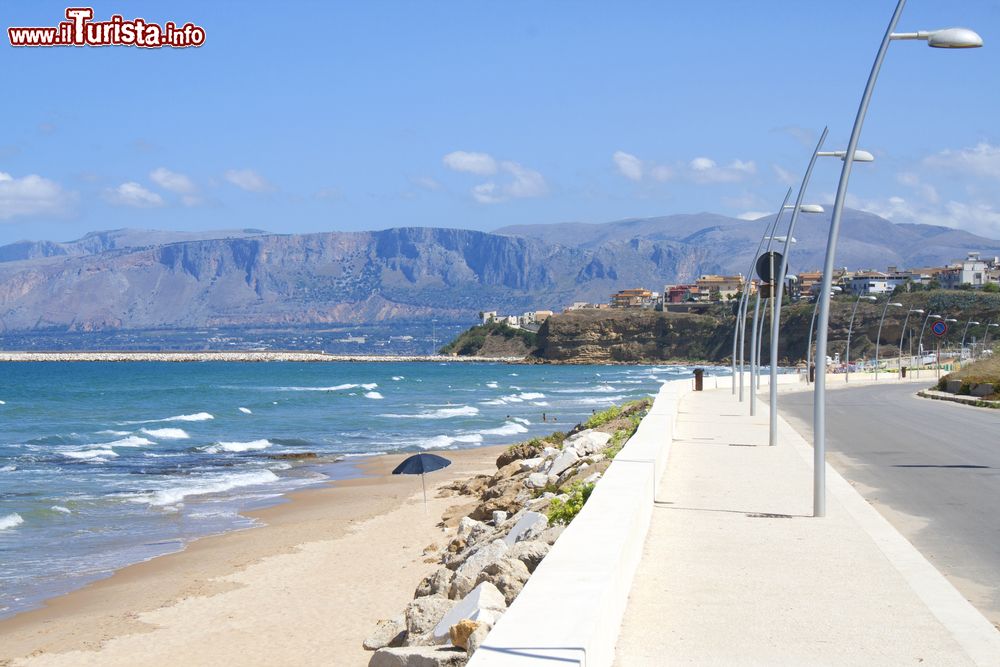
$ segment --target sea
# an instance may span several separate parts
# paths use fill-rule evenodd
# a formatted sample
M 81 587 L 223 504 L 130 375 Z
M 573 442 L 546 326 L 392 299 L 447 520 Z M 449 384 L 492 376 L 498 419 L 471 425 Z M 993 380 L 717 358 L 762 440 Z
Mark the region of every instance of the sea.
M 139 363 L 0 363 L 0 603 L 0 619 L 38 606 L 41 602 L 107 576 L 123 566 L 178 551 L 195 538 L 255 526 L 245 511 L 280 502 L 289 491 L 361 475 L 357 462 L 379 453 L 458 449 L 510 443 L 568 428 L 607 406 L 654 394 L 664 381 L 692 376 L 693 367 L 518 365 L 455 362 L 371 363 Z M 728 382 L 729 368 L 708 368 L 706 382 Z

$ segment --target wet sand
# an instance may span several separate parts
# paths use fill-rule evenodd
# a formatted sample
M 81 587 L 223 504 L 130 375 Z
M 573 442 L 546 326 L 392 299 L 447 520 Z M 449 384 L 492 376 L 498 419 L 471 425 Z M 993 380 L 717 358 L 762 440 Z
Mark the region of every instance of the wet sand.
M 495 461 L 503 446 L 443 452 L 454 464 L 428 476 L 428 504 L 424 509 L 419 476 L 392 476 L 388 474 L 405 455 L 377 456 L 361 464 L 368 476 L 291 494 L 287 503 L 249 513 L 267 525 L 194 541 L 183 551 L 124 568 L 108 578 L 47 602 L 45 606 L 0 622 L 0 665 L 60 666 L 213 665 L 366 665 L 371 654 L 360 647 L 378 619 L 396 616 L 411 599 L 418 582 L 436 566 L 427 562 L 426 546 L 444 547 L 448 535 L 438 524 L 447 509 L 472 499 L 458 497 L 436 498 L 437 487 L 453 479 L 495 471 Z

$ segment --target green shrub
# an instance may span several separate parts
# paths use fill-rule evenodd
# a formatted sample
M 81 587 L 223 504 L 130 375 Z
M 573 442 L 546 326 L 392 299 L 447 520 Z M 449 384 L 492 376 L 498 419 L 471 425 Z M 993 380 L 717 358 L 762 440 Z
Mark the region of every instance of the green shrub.
M 553 499 L 549 507 L 547 515 L 550 524 L 569 524 L 581 510 L 595 487 L 595 483 L 576 483 L 567 490 L 568 498 L 564 501 L 558 498 Z
M 622 408 L 618 406 L 613 406 L 605 410 L 594 414 L 583 424 L 583 429 L 591 429 L 596 428 L 612 421 L 618 417 L 622 413 Z
M 958 393 L 960 395 L 971 395 L 971 383 L 963 382 L 960 387 Z

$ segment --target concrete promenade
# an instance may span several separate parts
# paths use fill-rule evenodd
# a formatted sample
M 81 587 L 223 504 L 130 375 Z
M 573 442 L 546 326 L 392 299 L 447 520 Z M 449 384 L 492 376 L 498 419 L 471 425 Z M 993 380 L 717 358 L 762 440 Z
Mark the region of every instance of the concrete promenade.
M 782 419 L 777 447 L 767 447 L 767 403 L 761 399 L 756 418 L 732 396 L 727 385 L 681 396 L 668 462 L 657 490 L 649 532 L 631 590 L 616 649 L 616 664 L 623 666 L 684 664 L 835 665 L 859 664 L 1000 665 L 1000 633 L 829 465 L 827 518 L 812 518 L 812 448 Z

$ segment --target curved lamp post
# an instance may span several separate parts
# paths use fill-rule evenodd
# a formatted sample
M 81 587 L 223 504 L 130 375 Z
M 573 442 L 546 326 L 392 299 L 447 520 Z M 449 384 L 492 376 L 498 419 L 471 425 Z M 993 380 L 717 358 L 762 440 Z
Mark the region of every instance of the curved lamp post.
M 754 375 L 755 379 L 755 388 L 759 390 L 761 377 L 763 334 L 766 320 L 763 316 L 760 320 L 757 338 L 757 364 Z M 776 310 L 776 298 L 775 283 L 778 277 L 773 277 L 767 300 L 771 308 L 772 335 L 776 313 L 780 315 L 780 309 Z M 790 244 L 794 244 L 798 241 L 793 237 L 787 235 L 769 237 L 768 241 L 783 243 L 786 253 Z M 813 213 L 817 208 L 821 213 L 823 208 L 815 205 L 801 205 L 801 211 Z M 776 373 L 776 367 L 771 361 L 776 355 L 769 357 L 769 370 L 773 368 Z M 777 267 L 772 267 L 772 273 L 776 276 L 782 276 L 773 270 Z M 785 209 L 794 208 L 785 205 Z
M 925 319 L 921 329 L 920 335 L 918 337 L 918 353 L 921 357 L 921 366 L 922 364 L 924 352 L 923 339 L 924 332 L 927 324 L 930 319 L 940 320 L 943 319 L 943 315 L 929 313 Z
M 923 309 L 909 309 L 908 311 L 902 328 L 899 346 L 899 373 L 901 380 L 902 378 L 903 342 L 909 317 L 911 313 L 925 314 Z M 911 335 L 911 347 L 912 345 L 912 333 Z M 912 359 L 911 364 L 912 366 Z
M 853 160 L 875 84 L 890 43 L 894 40 L 915 39 L 925 39 L 929 46 L 940 48 L 969 48 L 982 46 L 982 38 L 971 30 L 956 28 L 930 32 L 902 33 L 893 33 L 905 5 L 905 0 L 899 0 L 891 18 L 876 56 L 863 93 L 849 140 L 834 202 L 824 264 L 820 301 L 817 341 L 817 357 L 825 358 L 827 352 L 829 317 L 829 289 L 832 285 L 832 273 L 842 214 Z M 815 389 L 813 421 L 814 445 L 814 516 L 820 517 L 826 514 L 825 462 L 825 374 L 818 374 Z
M 936 373 L 936 377 L 940 379 L 941 364 L 940 359 L 940 355 L 941 339 L 943 336 L 938 340 L 938 348 L 935 360 Z M 957 323 L 959 319 L 953 318 L 948 318 L 944 318 L 944 322 L 949 323 Z
M 812 366 L 812 348 L 813 334 L 816 318 L 818 311 L 819 297 L 817 294 L 816 302 L 811 320 L 807 342 L 807 385 L 808 383 L 809 372 Z M 838 286 L 833 286 L 831 289 L 831 297 L 842 292 L 842 288 Z M 824 373 L 825 371 L 825 362 L 824 364 Z
M 983 353 L 985 353 L 987 343 L 989 335 L 989 329 L 993 327 L 1000 327 L 1000 323 L 990 323 L 986 325 L 986 330 L 983 338 L 982 347 Z
M 878 382 L 879 362 L 879 357 L 880 339 L 882 327 L 887 310 L 889 306 L 898 307 L 903 307 L 903 304 L 898 302 L 891 302 L 891 297 L 887 302 L 883 309 L 882 315 L 880 319 L 877 336 L 875 355 L 875 381 Z
M 746 318 L 748 306 L 750 286 L 752 282 L 752 276 L 756 262 L 767 236 L 774 233 L 774 228 L 783 209 L 791 195 L 792 191 L 789 187 L 782 205 L 774 222 L 770 227 L 766 224 L 756 250 L 752 256 L 750 265 L 742 292 L 737 316 L 737 320 L 734 330 L 732 362 L 733 384 L 733 394 L 737 385 L 735 381 L 737 364 L 737 345 L 739 349 L 739 401 L 743 402 L 744 392 L 744 363 Z
M 850 347 L 853 328 L 853 323 L 859 303 L 863 300 L 871 302 L 875 302 L 877 301 L 876 297 L 862 294 L 858 296 L 855 302 L 850 320 L 845 355 L 845 382 L 849 381 L 850 369 Z
M 804 174 L 786 233 L 780 268 L 773 281 L 776 286 L 772 308 L 769 361 L 769 445 L 775 446 L 777 438 L 777 366 L 781 309 L 783 299 L 785 275 L 788 267 L 788 258 L 796 221 L 800 212 L 819 214 L 825 212 L 821 206 L 802 203 L 816 160 L 821 154 L 821 149 L 828 133 L 828 127 L 824 127 Z M 808 380 L 809 368 L 807 363 L 807 382 Z
M 960 348 L 960 360 L 964 358 L 965 346 L 965 342 L 968 331 L 970 325 L 980 325 L 980 322 L 974 321 L 970 319 L 967 323 L 963 335 Z

